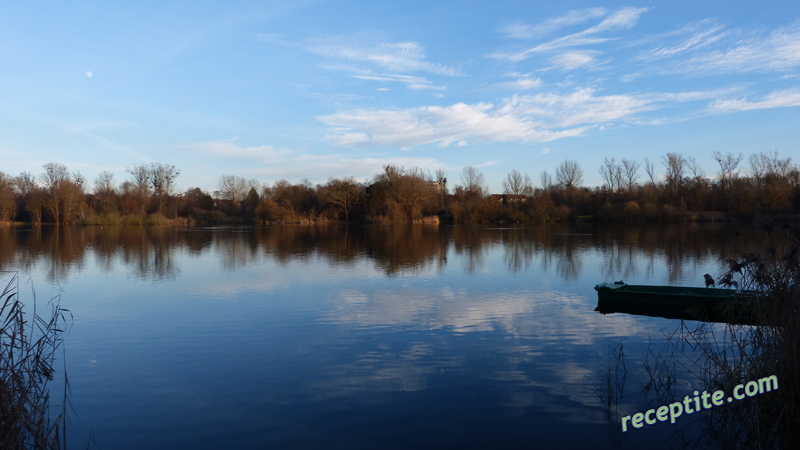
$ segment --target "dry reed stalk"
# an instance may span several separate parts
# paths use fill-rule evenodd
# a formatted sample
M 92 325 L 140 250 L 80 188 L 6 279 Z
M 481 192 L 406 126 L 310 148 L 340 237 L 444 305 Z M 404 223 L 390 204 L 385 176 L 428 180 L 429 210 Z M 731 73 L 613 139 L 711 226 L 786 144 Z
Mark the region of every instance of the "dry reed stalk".
M 678 371 L 686 371 L 704 386 L 707 392 L 719 390 L 729 393 L 739 384 L 775 375 L 779 381 L 779 388 L 771 392 L 702 411 L 703 431 L 694 444 L 727 449 L 775 448 L 800 448 L 800 327 L 800 241 L 790 234 L 788 227 L 780 228 L 770 223 L 761 223 L 766 238 L 762 251 L 726 261 L 727 266 L 718 283 L 723 287 L 735 286 L 748 295 L 725 311 L 728 323 L 724 325 L 701 322 L 691 330 L 683 320 L 673 335 L 666 336 L 664 347 L 656 352 L 649 348 L 643 364 L 649 380 L 644 387 L 645 397 L 653 396 L 661 404 L 668 404 L 679 399 L 680 393 L 674 390 Z M 604 384 L 612 385 L 610 375 L 619 369 L 609 368 Z M 625 363 L 619 358 L 611 358 L 610 367 Z M 740 325 L 753 322 L 759 325 Z M 611 399 L 604 404 L 611 406 Z
M 50 391 L 47 383 L 53 379 L 55 355 L 62 342 L 63 327 L 68 311 L 60 307 L 58 295 L 48 302 L 49 313 L 45 316 L 37 314 L 34 292 L 33 312 L 27 318 L 23 303 L 19 300 L 19 276 L 16 272 L 0 294 L 0 449 L 59 449 L 64 442 L 66 394 L 59 415 L 51 421 Z

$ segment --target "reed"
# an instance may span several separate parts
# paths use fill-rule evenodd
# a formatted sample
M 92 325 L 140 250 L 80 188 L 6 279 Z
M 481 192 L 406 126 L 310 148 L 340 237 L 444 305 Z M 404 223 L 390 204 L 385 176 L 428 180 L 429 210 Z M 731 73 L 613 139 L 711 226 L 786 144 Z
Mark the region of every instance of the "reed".
M 736 259 L 727 260 L 717 283 L 721 287 L 736 287 L 750 293 L 746 299 L 725 311 L 727 324 L 699 322 L 693 327 L 683 320 L 674 332 L 666 336 L 660 349 L 651 342 L 642 364 L 646 381 L 641 392 L 650 404 L 660 405 L 678 401 L 687 394 L 685 385 L 678 389 L 678 380 L 687 378 L 696 389 L 712 392 L 718 390 L 730 393 L 735 386 L 775 374 L 779 381 L 779 388 L 771 392 L 709 409 L 694 417 L 702 422 L 700 436 L 691 439 L 695 445 L 707 448 L 741 449 L 760 448 L 800 448 L 800 322 L 800 241 L 784 226 L 777 226 L 768 219 L 763 219 L 759 225 L 764 240 L 759 251 L 747 253 Z M 617 419 L 615 394 L 621 398 L 621 390 L 611 388 L 621 383 L 611 377 L 625 368 L 628 362 L 618 356 L 619 351 L 612 351 L 609 366 L 597 391 L 612 420 Z M 757 327 L 740 323 L 757 323 Z
M 691 351 L 702 356 L 705 361 L 702 366 L 698 365 L 702 380 L 712 389 L 730 389 L 738 384 L 763 377 L 776 375 L 779 381 L 778 390 L 721 408 L 709 417 L 705 430 L 707 435 L 726 448 L 799 448 L 800 436 L 797 431 L 800 427 L 800 240 L 794 237 L 787 226 L 779 226 L 764 217 L 759 225 L 764 232 L 764 241 L 760 251 L 746 254 L 739 258 L 726 261 L 727 267 L 719 282 L 724 286 L 735 286 L 752 293 L 744 312 L 759 326 L 727 325 L 721 333 L 704 323 L 685 337 Z M 730 322 L 736 322 L 742 313 L 741 307 L 728 311 Z
M 64 441 L 65 428 L 66 394 L 60 407 L 60 413 L 53 419 L 48 382 L 52 380 L 55 372 L 54 365 L 56 353 L 62 343 L 63 328 L 69 311 L 60 307 L 58 295 L 49 301 L 44 316 L 37 311 L 35 293 L 31 312 L 27 312 L 19 297 L 19 274 L 14 273 L 0 295 L 0 449 L 59 449 Z

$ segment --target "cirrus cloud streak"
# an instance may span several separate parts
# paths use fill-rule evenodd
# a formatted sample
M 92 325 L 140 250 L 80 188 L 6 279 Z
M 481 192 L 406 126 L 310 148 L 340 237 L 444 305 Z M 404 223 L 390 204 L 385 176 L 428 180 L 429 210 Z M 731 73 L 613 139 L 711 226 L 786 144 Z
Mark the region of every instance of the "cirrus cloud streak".
M 328 139 L 339 145 L 370 145 L 409 148 L 421 145 L 436 144 L 443 148 L 456 143 L 460 145 L 475 142 L 509 142 L 526 143 L 547 142 L 566 137 L 585 135 L 590 129 L 615 122 L 641 123 L 640 114 L 680 104 L 718 98 L 737 89 L 675 93 L 657 93 L 614 95 L 598 95 L 594 89 L 582 88 L 566 94 L 542 93 L 531 95 L 516 95 L 505 99 L 498 105 L 487 103 L 457 103 L 450 106 L 430 106 L 390 110 L 360 109 L 317 117 L 321 121 L 334 128 Z

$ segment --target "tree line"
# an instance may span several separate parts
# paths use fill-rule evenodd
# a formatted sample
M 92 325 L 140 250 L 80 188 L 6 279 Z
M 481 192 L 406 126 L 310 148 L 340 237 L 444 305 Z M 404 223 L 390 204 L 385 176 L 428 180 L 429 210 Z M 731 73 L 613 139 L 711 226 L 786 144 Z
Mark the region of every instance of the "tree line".
M 796 214 L 800 212 L 800 172 L 797 165 L 775 152 L 748 155 L 715 152 L 716 171 L 709 177 L 694 157 L 669 152 L 659 160 L 665 175 L 657 176 L 654 161 L 605 158 L 598 171 L 604 183 L 596 188 L 583 186 L 584 173 L 579 161 L 565 160 L 552 173 L 541 171 L 536 186 L 529 175 L 514 169 L 502 180 L 502 193 L 490 194 L 483 174 L 473 166 L 464 167 L 456 183 L 449 182 L 445 172 L 389 165 L 367 182 L 357 182 L 353 177 L 329 179 L 326 183 L 314 185 L 307 180 L 294 184 L 282 179 L 270 185 L 227 173 L 219 177 L 218 190 L 208 192 L 196 187 L 176 193 L 176 180 L 181 172 L 173 165 L 158 163 L 132 165 L 126 169 L 126 179 L 118 184 L 113 173 L 104 170 L 90 187 L 80 172 L 71 172 L 61 163 L 46 163 L 38 177 L 26 171 L 14 177 L 0 172 L 0 222 L 107 224 L 275 223 L 321 223 L 340 221 L 391 223 L 427 222 L 478 223 L 549 223 L 589 217 L 599 220 L 698 220 L 753 216 L 757 214 Z

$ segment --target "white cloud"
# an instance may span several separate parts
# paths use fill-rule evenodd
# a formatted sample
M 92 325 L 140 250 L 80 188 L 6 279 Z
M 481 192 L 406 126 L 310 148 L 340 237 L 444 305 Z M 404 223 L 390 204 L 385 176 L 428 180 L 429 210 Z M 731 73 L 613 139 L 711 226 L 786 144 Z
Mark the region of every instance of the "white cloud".
M 560 17 L 549 19 L 537 25 L 529 25 L 519 22 L 505 26 L 502 31 L 510 37 L 522 39 L 530 39 L 543 37 L 559 30 L 565 27 L 582 23 L 588 20 L 601 17 L 607 14 L 606 8 L 587 8 L 589 9 L 573 10 Z
M 411 41 L 405 42 L 385 42 L 382 35 L 371 33 L 365 33 L 354 35 L 348 35 L 328 36 L 310 41 L 304 48 L 308 51 L 328 58 L 369 64 L 382 69 L 402 73 L 421 71 L 439 75 L 456 76 L 461 74 L 458 69 L 441 64 L 437 64 L 426 60 L 426 56 L 423 48 L 419 43 Z
M 279 36 L 264 34 L 258 35 L 261 40 L 271 44 L 299 48 L 304 51 L 324 57 L 336 63 L 321 66 L 327 69 L 345 71 L 353 73 L 352 77 L 363 80 L 404 83 L 410 89 L 444 89 L 423 77 L 409 74 L 415 72 L 423 72 L 435 75 L 448 76 L 461 76 L 459 69 L 443 64 L 428 61 L 423 47 L 417 42 L 412 41 L 400 42 L 389 42 L 381 33 L 361 33 L 349 35 L 334 35 L 324 36 L 298 43 L 288 41 Z
M 597 25 L 584 30 L 580 32 L 567 35 L 519 52 L 511 53 L 501 53 L 489 55 L 493 58 L 504 59 L 514 62 L 519 62 L 529 58 L 532 54 L 552 51 L 565 48 L 599 44 L 615 39 L 614 37 L 596 37 L 595 34 L 604 33 L 609 31 L 632 28 L 637 23 L 640 16 L 646 12 L 649 8 L 623 8 L 607 17 Z
M 567 136 L 581 135 L 588 128 L 584 127 L 564 130 L 554 130 L 544 129 L 528 118 L 515 115 L 513 111 L 504 111 L 486 103 L 471 104 L 458 103 L 447 107 L 431 106 L 400 110 L 358 110 L 324 116 L 317 118 L 338 130 L 328 138 L 340 145 L 353 144 L 364 144 L 394 146 L 404 148 L 433 143 L 443 147 L 462 141 L 499 142 L 544 142 Z M 352 139 L 354 134 L 358 135 L 359 139 Z
M 498 84 L 499 86 L 517 90 L 526 90 L 538 87 L 542 85 L 542 81 L 540 78 L 534 77 L 529 73 L 522 74 L 518 73 L 510 73 L 505 76 L 516 79 L 512 81 L 504 82 Z
M 431 106 L 394 110 L 376 110 L 360 109 L 319 117 L 319 120 L 334 128 L 328 139 L 339 145 L 374 145 L 407 148 L 434 143 L 444 147 L 463 142 L 549 142 L 563 137 L 584 135 L 590 129 L 618 122 L 644 124 L 648 122 L 639 116 L 644 113 L 685 103 L 718 98 L 736 92 L 738 88 L 688 92 L 598 95 L 595 89 L 582 88 L 566 94 L 542 93 L 531 95 L 516 95 L 505 99 L 498 105 L 483 103 L 470 104 L 458 103 L 448 106 Z
M 783 107 L 800 106 L 800 89 L 794 89 L 790 90 L 784 90 L 772 92 L 760 101 L 750 101 L 745 98 L 739 99 L 715 100 L 709 107 L 709 111 L 713 113 L 726 113 L 751 110 Z
M 660 63 L 658 67 L 650 68 L 649 72 L 674 73 L 683 73 L 697 76 L 730 73 L 773 72 L 783 72 L 800 67 L 800 26 L 794 25 L 776 30 L 768 35 L 748 34 L 741 30 L 724 31 L 720 25 L 709 26 L 704 22 L 705 28 L 698 26 L 687 27 L 674 33 L 690 35 L 679 42 L 661 45 L 635 58 L 641 60 L 652 60 L 663 59 L 686 54 L 684 59 L 679 59 L 669 64 Z
M 652 60 L 659 59 L 693 51 L 708 47 L 719 42 L 728 35 L 724 27 L 709 20 L 690 25 L 673 32 L 648 38 L 647 41 L 658 40 L 660 44 L 646 52 L 635 57 L 636 60 Z M 673 40 L 673 42 L 661 43 L 661 41 L 672 39 L 676 35 L 678 40 Z
M 626 7 L 612 14 L 596 26 L 582 32 L 582 34 L 590 34 L 618 29 L 629 29 L 636 25 L 641 15 L 645 13 L 650 8 L 640 8 Z
M 762 41 L 747 42 L 724 52 L 715 52 L 692 59 L 687 64 L 688 68 L 712 70 L 742 72 L 763 71 L 781 71 L 800 66 L 800 31 L 794 30 L 780 30 L 773 33 L 766 39 Z
M 364 71 L 352 76 L 355 78 L 365 80 L 391 82 L 398 82 L 406 84 L 407 88 L 416 90 L 423 89 L 443 90 L 447 88 L 435 85 L 430 81 L 422 77 L 399 74 L 379 74 L 368 71 Z
M 508 100 L 501 110 L 502 113 L 512 113 L 518 116 L 537 118 L 546 128 L 561 128 L 587 125 L 592 126 L 629 117 L 636 113 L 650 110 L 657 107 L 654 100 L 643 96 L 621 95 L 596 96 L 594 89 L 584 88 L 565 95 L 545 93 L 527 96 L 516 96 Z
M 600 52 L 594 51 L 569 51 L 555 56 L 551 58 L 551 62 L 555 68 L 558 68 L 566 70 L 572 70 L 588 66 L 593 66 L 596 62 L 596 56 L 600 54 Z

